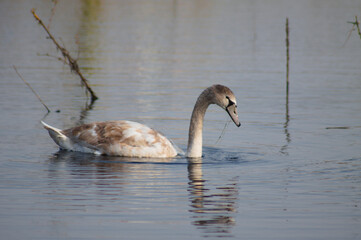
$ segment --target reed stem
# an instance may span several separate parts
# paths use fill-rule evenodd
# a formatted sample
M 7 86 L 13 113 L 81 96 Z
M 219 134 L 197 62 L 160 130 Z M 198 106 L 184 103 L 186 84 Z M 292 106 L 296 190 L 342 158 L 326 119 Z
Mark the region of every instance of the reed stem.
M 42 100 L 40 97 L 31 86 L 20 74 L 17 69 L 15 65 L 13 65 L 13 67 L 15 71 L 20 78 L 31 90 L 42 104 L 46 109 L 48 112 L 49 114 L 50 110 L 47 106 Z
M 285 28 L 286 32 L 286 55 L 287 59 L 286 64 L 286 91 L 288 95 L 289 87 L 289 22 L 287 17 L 286 19 L 286 30 Z

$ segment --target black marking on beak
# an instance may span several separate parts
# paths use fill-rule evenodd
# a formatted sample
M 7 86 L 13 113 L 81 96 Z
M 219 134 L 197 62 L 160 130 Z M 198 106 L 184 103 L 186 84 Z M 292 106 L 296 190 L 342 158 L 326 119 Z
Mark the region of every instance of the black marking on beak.
M 237 107 L 235 103 L 231 100 L 230 100 L 228 96 L 225 97 L 229 100 L 228 107 L 227 105 L 226 110 L 229 115 L 233 121 L 236 125 L 238 127 L 242 126 L 241 125 L 240 120 L 239 122 L 237 111 Z
M 230 106 L 236 104 L 231 100 L 230 99 L 227 95 L 226 98 L 227 98 L 229 102 L 227 108 Z

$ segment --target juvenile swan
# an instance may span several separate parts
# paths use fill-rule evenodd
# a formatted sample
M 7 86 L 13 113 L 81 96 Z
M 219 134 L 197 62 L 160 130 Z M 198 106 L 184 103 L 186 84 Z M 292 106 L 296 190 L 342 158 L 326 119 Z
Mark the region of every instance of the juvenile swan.
M 142 124 L 129 121 L 110 121 L 108 122 L 97 122 L 86 124 L 65 130 L 61 130 L 48 125 L 42 121 L 44 128 L 48 130 L 50 136 L 61 149 L 107 155 L 133 157 L 153 157 L 160 158 L 173 157 L 182 152 L 171 141 L 158 132 Z M 216 104 L 227 111 L 232 120 L 238 127 L 241 125 L 238 118 L 237 110 L 236 99 L 233 93 L 228 87 L 220 85 L 214 85 L 204 90 L 200 95 L 197 100 L 192 113 L 189 130 L 188 146 L 186 156 L 190 158 L 198 158 L 202 156 L 202 130 L 204 117 L 207 109 L 210 104 Z

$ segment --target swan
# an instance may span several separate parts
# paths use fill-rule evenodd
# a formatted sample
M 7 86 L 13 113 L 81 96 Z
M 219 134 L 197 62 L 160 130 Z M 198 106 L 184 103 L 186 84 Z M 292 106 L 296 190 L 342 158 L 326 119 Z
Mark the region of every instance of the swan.
M 85 152 L 102 155 L 120 156 L 129 157 L 141 157 L 164 158 L 174 157 L 182 152 L 179 148 L 163 135 L 155 130 L 145 125 L 136 122 L 128 121 L 119 121 L 95 122 L 64 130 L 57 129 L 41 121 L 45 129 L 48 130 L 50 136 L 59 147 L 64 150 Z M 226 110 L 237 127 L 241 125 L 238 118 L 236 99 L 233 93 L 227 86 L 219 85 L 213 85 L 204 90 L 199 96 L 196 102 L 191 116 L 188 139 L 188 146 L 186 156 L 190 158 L 198 158 L 202 157 L 202 130 L 204 117 L 207 109 L 210 104 L 215 104 Z

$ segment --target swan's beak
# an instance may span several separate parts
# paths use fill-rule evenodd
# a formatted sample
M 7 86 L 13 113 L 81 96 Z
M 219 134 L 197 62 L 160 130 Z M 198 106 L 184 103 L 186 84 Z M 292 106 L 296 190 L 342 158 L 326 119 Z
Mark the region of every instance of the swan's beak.
M 242 126 L 241 125 L 240 121 L 239 120 L 237 112 L 237 108 L 235 104 L 233 104 L 231 105 L 227 107 L 226 106 L 226 110 L 233 121 L 236 125 L 238 127 Z

